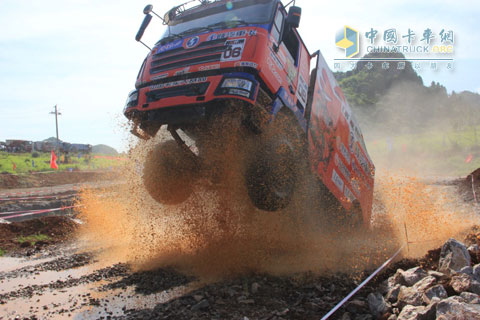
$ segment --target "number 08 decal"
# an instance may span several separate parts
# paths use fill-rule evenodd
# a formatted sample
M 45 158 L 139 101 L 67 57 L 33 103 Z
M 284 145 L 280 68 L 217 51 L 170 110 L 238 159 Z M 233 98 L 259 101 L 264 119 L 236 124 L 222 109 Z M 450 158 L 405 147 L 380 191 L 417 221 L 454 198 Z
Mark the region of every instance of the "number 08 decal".
M 221 59 L 221 61 L 233 61 L 240 60 L 243 52 L 245 41 L 245 39 L 237 39 L 235 40 L 227 40 L 225 44 L 227 48 L 226 49 L 223 53 Z

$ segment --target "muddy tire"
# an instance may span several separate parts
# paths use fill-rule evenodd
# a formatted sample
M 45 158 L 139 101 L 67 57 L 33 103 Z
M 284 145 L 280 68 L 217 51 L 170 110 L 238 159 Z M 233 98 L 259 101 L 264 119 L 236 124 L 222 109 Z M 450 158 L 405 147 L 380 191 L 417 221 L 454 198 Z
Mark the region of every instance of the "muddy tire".
M 193 155 L 188 153 L 180 147 L 176 141 L 169 140 L 156 146 L 147 157 L 144 165 L 143 176 L 143 181 L 144 185 L 151 197 L 160 203 L 170 205 L 182 203 L 189 197 L 192 192 L 192 185 L 196 178 L 196 163 Z
M 248 194 L 253 204 L 259 209 L 266 211 L 277 211 L 286 208 L 289 204 L 294 194 L 301 165 L 301 160 L 303 156 L 303 140 L 300 135 L 293 120 L 283 115 L 279 115 L 277 120 L 273 123 L 273 127 L 268 130 L 254 145 L 250 158 L 247 162 L 245 177 Z

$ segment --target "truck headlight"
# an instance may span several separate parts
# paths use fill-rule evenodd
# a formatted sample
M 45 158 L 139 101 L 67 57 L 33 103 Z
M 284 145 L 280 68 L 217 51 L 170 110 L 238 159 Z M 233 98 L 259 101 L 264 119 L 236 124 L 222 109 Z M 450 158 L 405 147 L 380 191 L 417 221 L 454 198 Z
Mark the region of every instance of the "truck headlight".
M 235 88 L 250 91 L 252 87 L 252 82 L 248 80 L 239 78 L 228 78 L 223 81 L 221 88 Z
M 126 101 L 125 106 L 126 108 L 136 106 L 138 102 L 138 91 L 136 90 L 134 90 L 130 92 Z

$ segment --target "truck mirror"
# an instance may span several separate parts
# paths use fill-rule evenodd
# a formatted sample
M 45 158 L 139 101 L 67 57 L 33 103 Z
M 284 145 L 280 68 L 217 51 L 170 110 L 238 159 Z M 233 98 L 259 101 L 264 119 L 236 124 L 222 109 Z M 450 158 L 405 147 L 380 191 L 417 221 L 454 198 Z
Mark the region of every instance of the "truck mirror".
M 288 16 L 286 22 L 289 25 L 294 28 L 298 28 L 299 26 L 301 15 L 302 8 L 295 6 L 291 6 L 289 9 Z
M 152 18 L 153 17 L 149 14 L 146 14 L 144 19 L 141 25 L 139 30 L 136 35 L 135 40 L 139 42 L 141 39 Z
M 153 5 L 150 4 L 146 6 L 143 11 L 144 14 L 148 14 L 152 12 L 153 10 Z

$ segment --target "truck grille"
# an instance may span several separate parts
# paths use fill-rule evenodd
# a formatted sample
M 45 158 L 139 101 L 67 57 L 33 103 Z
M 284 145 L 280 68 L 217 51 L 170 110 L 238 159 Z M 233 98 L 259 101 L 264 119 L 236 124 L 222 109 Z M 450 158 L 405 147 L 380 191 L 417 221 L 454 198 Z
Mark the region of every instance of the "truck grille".
M 207 83 L 194 84 L 176 87 L 157 90 L 151 91 L 146 93 L 147 99 L 147 103 L 154 102 L 159 100 L 163 98 L 166 98 L 178 96 L 192 96 L 203 95 L 206 91 L 210 83 L 206 82 Z
M 202 43 L 193 49 L 185 49 L 182 47 L 169 51 L 154 55 L 151 65 L 150 74 L 154 74 L 172 69 L 191 66 L 193 65 L 212 62 L 219 61 L 223 52 L 226 50 L 225 39 L 217 39 L 215 40 L 207 41 Z

